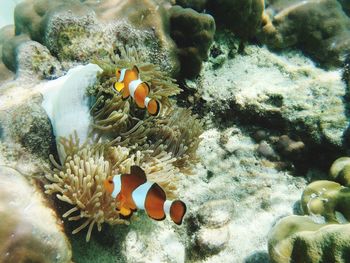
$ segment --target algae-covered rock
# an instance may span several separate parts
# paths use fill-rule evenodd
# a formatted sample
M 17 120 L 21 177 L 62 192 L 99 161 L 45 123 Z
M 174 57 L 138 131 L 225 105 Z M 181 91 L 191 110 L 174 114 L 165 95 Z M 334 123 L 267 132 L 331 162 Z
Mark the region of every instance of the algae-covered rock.
M 262 22 L 264 7 L 264 0 L 208 0 L 207 7 L 209 13 L 213 15 L 219 27 L 220 25 L 231 30 L 241 38 L 241 39 L 246 40 L 255 35 L 260 26 Z
M 37 94 L 28 98 L 19 105 L 9 103 L 9 107 L 4 109 L 0 108 L 0 120 L 3 125 L 6 136 L 10 140 L 23 146 L 30 152 L 47 160 L 49 153 L 52 152 L 54 143 L 51 125 L 48 117 L 41 105 L 41 97 Z M 6 95 L 0 98 L 6 100 Z
M 299 48 L 318 62 L 327 65 L 340 65 L 344 60 L 346 54 L 350 51 L 349 47 L 350 39 L 350 19 L 344 12 L 341 6 L 337 0 L 323 0 L 319 1 L 314 0 L 310 1 L 277 1 L 271 4 L 267 10 L 270 15 L 270 20 L 264 25 L 262 37 L 263 41 L 270 47 L 279 50 L 291 47 L 295 47 Z
M 222 116 L 222 122 L 238 118 L 247 123 L 258 124 L 290 132 L 303 143 L 293 144 L 294 150 L 302 150 L 304 142 L 306 148 L 310 145 L 334 146 L 339 148 L 344 147 L 344 139 L 348 126 L 348 120 L 343 99 L 346 93 L 346 86 L 339 71 L 328 71 L 315 67 L 313 63 L 298 53 L 292 52 L 281 55 L 273 54 L 265 48 L 254 46 L 246 46 L 246 55 L 235 54 L 234 59 L 229 59 L 219 68 L 213 68 L 211 63 L 206 63 L 202 70 L 201 77 L 197 82 L 198 92 L 210 108 L 217 112 L 216 118 Z
M 345 263 L 349 261 L 350 224 L 344 224 L 340 225 L 336 224 L 330 224 L 328 225 L 315 223 L 311 218 L 304 216 L 293 216 L 295 215 L 281 219 L 273 228 L 269 234 L 268 246 L 270 258 L 272 263 L 277 263 L 294 262 L 298 263 L 307 262 L 313 263 L 324 262 Z
M 17 68 L 17 60 L 18 56 L 17 55 L 17 51 L 20 46 L 26 42 L 30 41 L 30 38 L 26 35 L 18 35 L 20 36 L 15 36 L 4 41 L 4 42 L 2 46 L 2 60 L 6 67 L 12 71 L 15 72 Z
M 53 210 L 47 207 L 40 193 L 26 181 L 24 177 L 11 168 L 0 166 L 0 214 L 1 218 L 0 231 L 0 261 L 4 263 L 19 262 L 34 262 L 43 263 L 47 262 L 64 263 L 70 262 L 72 254 L 70 245 L 56 216 Z
M 170 24 L 171 36 L 175 41 L 177 45 L 179 58 L 181 65 L 181 69 L 180 73 L 181 77 L 190 78 L 196 77 L 199 73 L 202 65 L 203 60 L 207 59 L 209 47 L 213 41 L 215 30 L 215 22 L 212 16 L 205 14 L 201 14 L 189 8 L 185 9 L 179 6 L 175 6 L 170 9 Z
M 83 3 L 77 0 L 73 1 L 61 0 L 57 1 L 41 0 L 28 0 L 16 6 L 15 15 L 16 35 L 29 35 L 31 39 L 39 42 L 47 47 L 50 52 L 61 60 L 67 69 L 71 66 L 73 61 L 88 62 L 94 59 L 100 59 L 120 53 L 120 48 L 125 46 L 137 48 L 150 61 L 161 66 L 165 70 L 173 74 L 179 72 L 179 67 L 174 43 L 168 33 L 168 17 L 163 6 L 155 1 L 148 1 L 128 0 L 115 2 L 103 1 L 93 2 L 87 1 Z
M 229 29 L 234 32 L 237 36 L 243 40 L 247 40 L 255 36 L 259 29 L 263 21 L 264 4 L 264 0 L 176 0 L 176 4 L 180 5 L 186 8 L 191 8 L 199 12 L 204 12 L 213 16 L 219 28 Z

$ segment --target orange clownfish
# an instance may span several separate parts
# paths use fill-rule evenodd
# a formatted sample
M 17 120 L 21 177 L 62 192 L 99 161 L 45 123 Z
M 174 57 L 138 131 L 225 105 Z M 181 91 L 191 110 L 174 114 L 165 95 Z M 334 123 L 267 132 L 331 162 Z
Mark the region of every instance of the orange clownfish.
M 160 104 L 157 100 L 149 98 L 148 95 L 150 91 L 150 86 L 139 78 L 139 69 L 135 66 L 131 69 L 127 69 L 125 68 L 116 70 L 116 75 L 117 81 L 114 85 L 115 90 L 122 93 L 123 99 L 127 99 L 130 95 L 134 99 L 138 107 L 143 108 L 147 107 L 148 113 L 155 116 L 159 114 L 160 108 Z
M 166 199 L 166 195 L 163 189 L 156 183 L 148 181 L 147 180 L 145 173 L 139 166 L 131 166 L 131 170 L 130 174 L 115 175 L 111 178 L 104 181 L 104 186 L 107 192 L 111 194 L 112 197 L 117 199 L 118 203 L 117 209 L 120 213 L 122 215 L 126 217 L 131 216 L 134 211 L 138 209 L 143 209 L 152 219 L 159 220 L 165 219 L 166 215 L 169 215 L 173 222 L 179 225 L 182 223 L 183 217 L 186 212 L 186 207 L 185 203 L 179 200 L 175 200 L 171 201 Z

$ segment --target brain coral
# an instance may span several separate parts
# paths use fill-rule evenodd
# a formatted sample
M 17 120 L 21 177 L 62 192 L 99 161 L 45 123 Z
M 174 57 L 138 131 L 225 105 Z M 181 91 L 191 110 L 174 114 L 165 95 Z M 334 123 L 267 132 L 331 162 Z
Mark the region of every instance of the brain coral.
M 321 180 L 309 184 L 302 194 L 301 205 L 305 216 L 298 216 L 294 215 L 283 218 L 276 224 L 270 232 L 268 246 L 271 260 L 278 263 L 287 262 L 348 262 L 349 257 L 350 227 L 349 221 L 350 217 L 349 207 L 350 205 L 350 188 L 343 186 L 336 182 Z M 340 158 L 333 163 L 330 173 L 337 173 L 342 170 L 349 158 Z

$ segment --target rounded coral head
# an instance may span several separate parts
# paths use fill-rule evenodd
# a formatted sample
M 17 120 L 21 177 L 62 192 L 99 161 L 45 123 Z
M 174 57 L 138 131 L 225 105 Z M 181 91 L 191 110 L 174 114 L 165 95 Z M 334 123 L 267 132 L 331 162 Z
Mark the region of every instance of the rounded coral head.
M 113 192 L 114 188 L 114 184 L 112 178 L 107 178 L 109 179 L 104 180 L 104 187 L 109 194 L 111 194 Z

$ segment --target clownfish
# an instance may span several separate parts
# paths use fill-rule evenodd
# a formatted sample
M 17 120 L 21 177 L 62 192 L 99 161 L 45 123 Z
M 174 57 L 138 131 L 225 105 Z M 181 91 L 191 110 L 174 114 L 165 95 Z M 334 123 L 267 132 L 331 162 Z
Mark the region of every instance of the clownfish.
M 130 174 L 115 175 L 111 178 L 106 179 L 104 182 L 104 186 L 107 192 L 111 194 L 111 196 L 117 200 L 117 211 L 125 217 L 131 216 L 133 212 L 139 209 L 145 210 L 145 211 L 150 218 L 157 220 L 161 220 L 165 219 L 166 215 L 169 215 L 173 222 L 180 225 L 186 212 L 186 207 L 185 203 L 179 200 L 175 200 L 171 201 L 166 199 L 166 195 L 163 189 L 156 183 L 148 181 L 147 180 L 145 172 L 138 166 L 131 166 L 131 170 Z
M 149 114 L 156 116 L 160 110 L 160 104 L 157 100 L 149 98 L 148 95 L 150 91 L 150 86 L 139 78 L 139 69 L 135 66 L 131 69 L 127 69 L 125 68 L 116 70 L 116 75 L 117 81 L 114 85 L 114 89 L 118 91 L 118 92 L 122 92 L 122 98 L 126 99 L 130 96 L 133 98 L 139 108 L 144 108 L 146 107 Z

